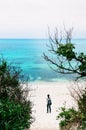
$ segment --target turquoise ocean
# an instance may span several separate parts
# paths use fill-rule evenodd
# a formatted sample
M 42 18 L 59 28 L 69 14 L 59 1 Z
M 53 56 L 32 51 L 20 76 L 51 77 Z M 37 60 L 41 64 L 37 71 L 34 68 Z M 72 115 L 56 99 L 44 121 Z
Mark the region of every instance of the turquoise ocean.
M 64 75 L 55 73 L 54 71 L 50 69 L 47 63 L 44 59 L 43 56 L 43 52 L 48 53 L 47 50 L 50 49 L 46 46 L 49 45 L 49 40 L 47 39 L 0 39 L 0 55 L 4 57 L 7 61 L 15 66 L 20 67 L 25 75 L 29 76 L 29 80 L 32 81 L 51 81 L 49 82 L 58 81 L 62 81 L 71 79 L 74 77 L 71 75 Z M 86 39 L 76 39 L 72 40 L 72 43 L 75 44 L 77 52 L 85 52 L 86 54 Z

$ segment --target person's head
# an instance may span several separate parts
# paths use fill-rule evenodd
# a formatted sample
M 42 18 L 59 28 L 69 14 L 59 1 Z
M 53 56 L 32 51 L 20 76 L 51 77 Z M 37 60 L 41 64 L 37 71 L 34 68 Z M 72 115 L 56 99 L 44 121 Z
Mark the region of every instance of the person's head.
M 50 96 L 48 93 L 47 97 L 49 98 Z

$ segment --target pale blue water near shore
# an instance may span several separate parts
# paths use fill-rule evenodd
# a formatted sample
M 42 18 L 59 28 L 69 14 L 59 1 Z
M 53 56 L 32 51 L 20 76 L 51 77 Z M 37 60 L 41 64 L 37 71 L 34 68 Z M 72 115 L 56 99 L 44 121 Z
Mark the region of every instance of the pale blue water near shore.
M 51 70 L 46 62 L 43 58 L 43 52 L 46 52 L 48 48 L 47 47 L 46 45 L 49 43 L 49 40 L 45 39 L 0 39 L 0 55 L 3 55 L 4 58 L 7 59 L 8 62 L 14 64 L 12 65 L 18 66 L 22 68 L 23 72 L 25 75 L 29 75 L 30 79 L 30 81 L 61 81 L 68 80 L 74 77 L 70 76 L 72 75 L 67 75 L 57 74 Z M 72 40 L 72 44 L 73 42 L 76 46 L 76 50 L 77 48 L 78 52 L 82 52 L 80 51 L 86 52 L 86 39 L 75 39 L 77 40 Z

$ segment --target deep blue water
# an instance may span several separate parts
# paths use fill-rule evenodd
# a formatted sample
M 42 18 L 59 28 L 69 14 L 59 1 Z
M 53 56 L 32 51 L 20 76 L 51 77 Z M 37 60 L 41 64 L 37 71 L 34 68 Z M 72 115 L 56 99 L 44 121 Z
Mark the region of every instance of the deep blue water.
M 13 64 L 14 65 L 18 67 L 21 67 L 24 74 L 29 76 L 30 77 L 30 81 L 39 81 L 37 80 L 44 81 L 57 81 L 61 80 L 62 81 L 66 79 L 70 79 L 73 77 L 70 75 L 66 75 L 58 74 L 56 73 L 51 70 L 46 62 L 43 58 L 43 52 L 46 52 L 47 54 L 47 48 L 47 44 L 49 44 L 49 40 L 43 39 L 0 39 L 0 55 L 2 55 L 8 62 Z M 72 43 L 74 43 L 78 52 L 82 52 L 82 51 L 86 52 L 86 39 L 79 39 L 77 40 L 72 40 Z

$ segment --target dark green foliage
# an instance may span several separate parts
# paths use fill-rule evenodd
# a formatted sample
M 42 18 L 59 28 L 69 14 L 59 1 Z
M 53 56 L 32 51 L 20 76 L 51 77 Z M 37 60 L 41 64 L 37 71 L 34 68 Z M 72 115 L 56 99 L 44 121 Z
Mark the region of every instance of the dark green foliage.
M 81 63 L 79 66 L 79 70 L 82 72 L 85 72 L 86 70 L 86 55 L 84 53 L 80 53 L 78 57 L 78 58 Z
M 25 130 L 23 129 L 28 128 L 29 125 L 30 127 L 31 122 L 30 120 L 31 118 L 30 112 L 31 113 L 30 107 L 30 103 L 28 101 L 27 105 L 20 104 L 13 101 L 12 102 L 10 101 L 0 101 L 0 130 Z
M 85 89 L 81 97 L 78 101 L 78 103 L 79 111 L 80 111 L 82 115 L 81 116 L 81 126 L 83 129 L 84 130 L 85 127 L 86 129 L 86 89 Z
M 57 54 L 60 56 L 61 55 L 67 58 L 67 60 L 71 61 L 74 57 L 75 59 L 75 52 L 72 50 L 75 49 L 74 45 L 70 43 L 62 44 L 59 43 L 58 49 L 57 50 Z
M 80 97 L 77 102 L 78 106 L 78 108 L 76 111 L 75 108 L 69 108 L 69 109 L 64 106 L 65 107 L 61 107 L 61 111 L 57 117 L 57 119 L 61 120 L 60 121 L 59 126 L 60 124 L 60 129 L 63 130 L 71 130 L 68 128 L 72 128 L 74 125 L 79 126 L 75 129 L 78 130 L 86 130 L 86 90 L 82 93 L 81 97 L 79 94 Z
M 23 130 L 27 128 L 30 128 L 30 126 L 32 122 L 31 119 L 32 121 L 31 112 L 31 104 L 30 100 L 27 100 L 26 93 L 30 92 L 29 91 L 29 90 L 25 88 L 25 89 L 23 88 L 22 90 L 23 85 L 20 83 L 23 83 L 23 76 L 21 74 L 21 70 L 18 68 L 13 67 L 10 65 L 8 65 L 6 61 L 2 60 L 1 59 L 0 66 L 0 130 Z
M 75 108 L 71 108 L 67 109 L 66 107 L 61 107 L 61 111 L 58 116 L 57 119 L 60 119 L 60 124 L 59 122 L 60 128 L 64 130 L 65 129 L 66 130 L 70 130 L 70 127 L 71 129 L 73 125 L 76 124 L 76 125 L 81 123 L 81 112 L 74 109 Z

